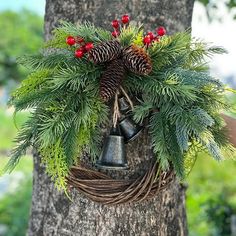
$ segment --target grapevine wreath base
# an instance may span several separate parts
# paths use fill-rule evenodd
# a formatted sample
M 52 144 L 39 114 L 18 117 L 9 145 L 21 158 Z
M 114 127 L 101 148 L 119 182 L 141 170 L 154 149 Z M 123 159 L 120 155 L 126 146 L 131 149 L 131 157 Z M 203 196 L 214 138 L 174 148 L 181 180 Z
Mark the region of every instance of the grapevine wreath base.
M 125 179 L 114 179 L 103 173 L 87 168 L 80 166 L 75 166 L 71 168 L 70 173 L 67 178 L 67 182 L 69 187 L 74 187 L 80 192 L 84 194 L 89 198 L 94 201 L 110 205 L 115 205 L 124 203 L 139 202 L 151 198 L 155 196 L 167 187 L 174 179 L 174 172 L 170 170 L 166 172 L 160 171 L 158 163 L 153 161 L 148 169 L 145 174 L 135 179 L 123 180 Z

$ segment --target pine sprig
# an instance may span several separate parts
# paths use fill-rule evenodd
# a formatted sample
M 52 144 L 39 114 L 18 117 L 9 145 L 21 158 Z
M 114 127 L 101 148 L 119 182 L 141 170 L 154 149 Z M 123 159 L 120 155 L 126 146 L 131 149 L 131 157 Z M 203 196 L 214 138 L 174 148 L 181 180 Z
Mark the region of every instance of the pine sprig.
M 34 72 L 27 77 L 27 79 L 23 80 L 21 84 L 21 87 L 16 90 L 12 95 L 12 100 L 13 100 L 20 97 L 25 96 L 29 93 L 31 93 L 40 89 L 42 88 L 47 81 L 51 74 L 50 70 L 44 69 L 43 70 L 39 70 L 35 72 Z
M 88 81 L 90 83 L 96 83 L 101 74 L 101 67 L 97 66 L 96 66 L 90 62 L 88 63 L 78 63 L 78 65 L 67 65 L 67 66 L 66 70 L 64 65 L 64 67 L 59 67 L 52 77 L 52 81 L 51 79 L 52 85 L 52 89 L 56 89 L 57 90 L 65 87 L 71 90 L 75 91 L 79 91 L 87 85 L 88 85 Z
M 162 38 L 160 42 L 155 42 L 153 46 L 149 48 L 148 52 L 153 62 L 153 69 L 155 70 L 159 70 L 164 67 L 167 66 L 171 67 L 171 64 L 174 65 L 174 63 L 179 63 L 181 57 L 182 59 L 187 52 L 191 42 L 191 37 L 189 33 L 187 32 L 183 32 L 185 33 L 178 33 L 172 36 L 166 36 Z
M 129 46 L 132 42 L 135 44 L 135 41 L 136 39 L 137 41 L 137 36 L 138 34 L 140 38 L 142 36 L 139 34 L 142 34 L 141 30 L 141 26 L 139 27 L 137 27 L 133 25 L 129 25 L 128 27 L 122 28 L 120 33 L 119 38 L 121 45 L 125 47 L 125 46 Z M 136 40 L 136 44 L 137 44 L 137 42 Z
M 43 69 L 51 69 L 55 68 L 59 66 L 62 66 L 66 63 L 64 62 L 71 63 L 76 63 L 76 61 L 74 58 L 73 53 L 72 53 L 68 51 L 59 51 L 61 52 L 51 53 L 47 55 L 40 54 L 38 55 L 29 55 L 18 58 L 18 63 L 19 63 L 25 66 L 30 69 L 36 70 Z
M 191 49 L 189 52 L 188 60 L 186 60 L 186 66 L 196 63 L 199 63 L 204 62 L 206 57 L 210 58 L 214 55 L 217 54 L 224 54 L 228 52 L 224 49 L 225 48 L 214 46 L 210 46 L 209 44 L 196 39 L 191 44 Z
M 139 46 L 143 46 L 143 37 L 144 39 L 143 34 L 144 34 L 143 30 L 141 30 L 135 35 L 137 36 L 134 36 L 132 40 L 132 44 Z
M 37 128 L 38 120 L 36 115 L 32 115 L 22 126 L 21 129 L 18 134 L 14 141 L 14 142 L 16 145 L 14 149 L 13 149 L 11 153 L 11 157 L 6 165 L 3 170 L 3 172 L 12 172 L 18 163 L 21 157 L 26 154 L 27 148 L 33 144 L 33 140 L 35 136 L 37 133 Z
M 165 170 L 167 170 L 170 166 L 169 159 L 170 155 L 169 150 L 169 144 L 165 141 L 167 141 L 166 132 L 166 127 L 167 129 L 166 123 L 162 116 L 162 113 L 154 113 L 150 119 L 150 128 L 149 126 L 150 134 L 152 139 L 152 143 L 154 154 L 155 152 L 158 160 L 159 160 L 161 168 Z
M 195 92 L 197 91 L 195 87 L 191 85 L 187 85 L 179 83 L 176 81 L 175 76 L 170 74 L 171 75 L 163 75 L 166 76 L 165 82 L 158 79 L 151 78 L 151 79 L 146 81 L 145 85 L 143 85 L 143 91 L 146 91 L 147 94 L 149 94 L 150 98 L 157 106 L 161 106 L 161 104 L 164 104 L 172 102 L 178 103 L 185 104 L 189 102 L 194 101 L 197 99 Z
M 56 187 L 60 190 L 64 190 L 65 192 L 67 191 L 66 184 L 66 176 L 68 175 L 69 169 L 68 167 L 66 158 L 65 153 L 61 144 L 61 140 L 58 140 L 56 143 L 49 146 L 40 150 L 40 153 L 42 157 L 41 160 L 42 164 L 44 164 L 46 168 L 46 172 L 51 176 L 52 181 L 54 181 Z

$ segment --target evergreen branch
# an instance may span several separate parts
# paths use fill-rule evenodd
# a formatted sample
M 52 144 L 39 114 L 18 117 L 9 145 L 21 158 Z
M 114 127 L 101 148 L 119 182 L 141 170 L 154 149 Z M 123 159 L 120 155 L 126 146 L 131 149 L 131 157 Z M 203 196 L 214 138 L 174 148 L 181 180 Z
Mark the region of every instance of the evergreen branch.
M 175 77 L 175 79 L 183 84 L 191 85 L 195 87 L 199 88 L 210 85 L 215 86 L 219 89 L 223 90 L 223 84 L 218 80 L 210 76 L 209 73 L 201 72 L 197 71 L 199 72 L 184 69 L 182 68 L 176 68 L 171 72 Z
M 202 89 L 199 92 L 198 98 L 199 96 L 199 100 L 197 105 L 208 112 L 209 113 L 218 113 L 222 111 L 224 108 L 224 110 L 228 110 L 229 109 L 229 105 L 225 102 L 224 94 L 222 90 L 218 90 L 213 87 L 209 86 Z
M 90 156 L 94 163 L 99 153 L 101 153 L 101 146 L 102 138 L 100 130 L 101 130 L 101 127 L 108 123 L 108 109 L 106 105 L 102 103 L 96 101 L 94 104 L 94 106 L 93 111 L 95 112 L 94 116 L 96 119 L 96 123 L 94 118 L 94 122 L 91 125 L 90 139 L 89 140 L 87 146 L 87 151 Z M 95 114 L 100 114 L 98 115 L 100 116 L 96 115 L 98 117 L 95 117 Z
M 165 120 L 162 118 L 162 114 L 160 113 L 155 113 L 151 116 L 149 126 L 149 130 L 152 140 L 152 142 L 153 150 L 156 155 L 161 167 L 163 170 L 167 170 L 169 167 L 169 163 L 168 158 L 169 160 L 169 150 L 168 145 L 166 141 L 166 136 L 165 131 L 166 133 L 166 127 Z
M 178 145 L 183 155 L 184 151 L 187 151 L 189 147 L 189 131 L 187 127 L 185 126 L 180 125 L 182 124 L 176 123 L 176 128 L 175 132 Z
M 191 71 L 202 72 L 209 73 L 209 69 L 210 69 L 208 64 L 205 62 L 194 62 L 192 63 L 187 65 L 186 68 L 187 69 Z
M 153 62 L 153 66 L 154 70 L 159 70 L 164 67 L 173 65 L 180 60 L 181 56 L 184 59 L 187 54 L 187 50 L 190 46 L 191 42 L 191 36 L 189 32 L 186 32 L 182 33 L 178 33 L 172 36 L 168 36 L 162 37 L 161 41 L 159 42 L 155 42 L 152 47 L 149 48 L 148 52 Z
M 80 150 L 79 151 L 78 139 L 81 138 L 77 129 L 75 129 L 75 123 L 74 125 L 75 119 L 71 124 L 69 128 L 65 131 L 64 135 L 63 133 L 62 146 L 64 147 L 64 151 L 68 168 L 75 164 L 78 164 L 78 154 Z
M 26 154 L 27 148 L 29 148 L 31 146 L 33 138 L 37 134 L 36 129 L 37 131 L 37 121 L 38 121 L 36 116 L 32 116 L 23 124 L 17 136 L 14 141 L 15 144 L 16 142 L 16 147 L 12 150 L 10 159 L 6 165 L 3 170 L 4 173 L 8 172 L 12 172 L 18 163 L 21 157 Z
M 177 142 L 177 140 L 175 136 L 174 127 L 166 121 L 166 118 L 164 117 L 162 112 L 157 112 L 159 113 L 154 113 L 151 117 L 150 122 L 150 126 L 149 128 L 152 139 L 152 141 L 153 149 L 156 154 L 162 168 L 163 169 L 165 170 L 169 168 L 169 165 L 170 161 L 172 163 L 177 174 L 180 178 L 184 178 L 184 165 L 183 156 Z
M 37 55 L 26 56 L 26 55 L 19 58 L 18 58 L 17 62 L 21 64 L 27 67 L 27 68 L 36 70 L 43 69 L 53 69 L 58 67 L 59 66 L 64 66 L 66 61 L 69 65 L 70 64 L 76 63 L 77 60 L 72 53 L 73 52 L 65 51 L 63 52 L 56 52 L 46 55 L 41 54 Z
M 31 93 L 41 89 L 41 88 L 45 86 L 44 84 L 45 84 L 52 73 L 48 70 L 44 69 L 45 70 L 39 70 L 30 74 L 27 78 L 28 79 L 23 80 L 21 84 L 21 87 L 14 91 L 12 95 L 11 101 L 15 99 L 18 99 L 22 97 L 27 96 L 28 93 Z M 11 105 L 11 102 L 10 103 Z
M 129 25 L 129 26 L 124 28 L 124 26 L 121 30 L 119 37 L 120 42 L 122 46 L 126 46 L 126 47 L 130 45 L 136 38 L 136 35 L 138 35 L 141 29 L 139 28 L 141 27 L 137 27 L 134 25 Z
M 84 22 L 84 23 L 79 25 L 78 27 L 77 34 L 78 35 L 83 38 L 87 42 L 94 42 L 96 46 L 96 43 L 99 43 L 106 40 L 111 40 L 111 36 L 110 32 L 105 30 L 101 28 L 96 28 L 93 23 L 88 22 Z
M 14 98 L 11 102 L 10 100 L 10 104 L 15 106 L 16 111 L 27 110 L 25 109 L 40 107 L 40 106 L 44 106 L 45 103 L 48 103 L 61 98 L 63 93 L 53 92 L 52 89 L 48 88 L 46 90 L 46 88 L 43 90 L 36 91 L 25 95 L 19 98 Z
M 144 102 L 140 101 L 140 104 L 135 106 L 134 109 L 133 114 L 134 112 L 134 117 L 133 117 L 136 122 L 138 123 L 142 123 L 144 119 L 148 116 L 151 110 L 152 108 L 153 110 L 153 104 L 148 101 L 149 100 L 145 101 L 146 100 L 142 101 Z
M 50 146 L 50 144 L 55 144 L 66 132 L 71 125 L 73 121 L 75 115 L 74 113 L 69 111 L 65 112 L 64 110 L 56 112 L 46 111 L 45 110 L 44 113 L 39 114 L 38 120 L 39 118 L 38 130 L 39 132 L 38 137 L 40 144 L 42 148 Z
M 40 153 L 42 157 L 41 160 L 42 164 L 44 164 L 46 168 L 46 173 L 48 173 L 51 177 L 51 178 L 54 182 L 56 187 L 60 190 L 61 189 L 65 191 L 65 193 L 67 189 L 66 184 L 66 177 L 69 173 L 69 169 L 67 163 L 65 154 L 63 148 L 61 144 L 61 140 L 59 139 L 56 143 L 49 146 L 40 150 Z
M 97 28 L 92 24 L 88 22 L 86 22 L 83 24 L 74 25 L 74 24 L 62 21 L 60 27 L 55 29 L 53 32 L 53 38 L 45 43 L 45 47 L 48 48 L 58 48 L 70 50 L 74 50 L 74 48 L 67 45 L 66 42 L 66 38 L 69 36 L 77 37 L 77 36 L 81 37 L 87 42 L 92 42 L 96 44 L 103 41 L 107 41 L 112 39 L 110 32 L 101 28 Z
M 99 42 L 108 41 L 112 40 L 112 36 L 110 32 L 108 31 L 98 27 L 97 29 L 96 27 L 96 34 Z
M 203 132 L 199 135 L 195 135 L 197 136 L 197 140 L 202 144 L 213 158 L 218 161 L 223 160 L 223 156 L 218 144 L 216 143 L 212 134 L 210 131 L 206 131 L 204 132 Z
M 59 67 L 57 71 L 53 76 L 51 81 L 53 85 L 51 87 L 54 91 L 54 89 L 58 90 L 61 89 L 68 88 L 73 91 L 80 91 L 83 87 L 84 89 L 86 84 L 87 86 L 89 81 L 90 85 L 92 83 L 97 84 L 96 81 L 100 76 L 101 74 L 101 68 L 91 63 L 79 63 L 78 65 L 74 66 L 60 67 Z
M 142 88 L 145 93 L 149 95 L 151 100 L 159 107 L 163 105 L 161 104 L 165 104 L 173 102 L 179 104 L 186 104 L 192 101 L 195 101 L 197 98 L 196 94 L 197 90 L 194 86 L 185 84 L 177 83 L 175 75 L 169 74 L 164 74 L 165 81 L 160 80 L 161 77 L 147 79 L 145 83 Z
M 139 46 L 143 46 L 143 34 L 144 34 L 143 30 L 141 30 L 136 34 L 137 35 L 133 37 L 132 42 L 133 44 Z
M 170 145 L 169 149 L 170 157 L 169 155 L 169 160 L 173 165 L 177 175 L 179 177 L 182 179 L 185 177 L 184 164 L 184 159 L 183 154 L 178 144 L 178 142 L 174 133 L 175 129 L 175 127 L 171 125 L 169 125 L 169 128 L 167 136 L 167 141 Z
M 188 175 L 191 171 L 197 159 L 198 155 L 201 151 L 204 151 L 204 149 L 201 144 L 200 144 L 195 140 L 191 140 L 191 144 L 189 146 L 188 151 L 184 153 L 184 162 L 185 176 L 189 176 Z
M 76 36 L 78 31 L 78 27 L 74 24 L 73 23 L 61 20 L 60 22 L 60 26 L 59 29 L 63 30 L 65 32 L 69 35 Z
M 188 64 L 192 64 L 197 62 L 201 62 L 205 60 L 205 57 L 211 58 L 214 54 L 223 54 L 228 52 L 223 48 L 222 47 L 210 46 L 206 43 L 199 40 L 196 40 L 191 43 L 191 48 L 187 62 Z

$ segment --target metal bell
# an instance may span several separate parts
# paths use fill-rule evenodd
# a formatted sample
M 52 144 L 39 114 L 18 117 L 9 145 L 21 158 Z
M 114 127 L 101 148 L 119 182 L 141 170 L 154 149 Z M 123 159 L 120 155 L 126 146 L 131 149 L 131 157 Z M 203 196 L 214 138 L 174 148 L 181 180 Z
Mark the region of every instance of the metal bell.
M 126 101 L 124 97 L 122 97 L 118 99 L 119 107 L 119 108 L 121 112 L 125 112 L 129 110 L 129 105 Z
M 137 124 L 131 119 L 128 117 L 124 117 L 119 123 L 119 127 L 120 125 L 121 132 L 124 137 L 125 143 L 129 143 L 127 142 L 134 140 L 141 132 L 143 128 L 143 127 Z
M 97 160 L 96 166 L 106 169 L 115 169 L 117 170 L 128 169 L 128 167 L 125 150 L 124 138 L 125 137 L 121 136 L 119 126 L 116 127 L 118 128 L 113 128 L 110 133 L 108 137 L 106 139 L 104 144 L 103 149 L 98 161 Z

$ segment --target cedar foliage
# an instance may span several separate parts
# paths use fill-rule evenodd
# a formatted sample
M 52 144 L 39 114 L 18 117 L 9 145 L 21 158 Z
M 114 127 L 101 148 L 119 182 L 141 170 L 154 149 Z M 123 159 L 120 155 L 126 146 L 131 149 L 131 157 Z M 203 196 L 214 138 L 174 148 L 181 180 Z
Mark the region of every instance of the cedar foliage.
M 55 30 L 53 39 L 45 43 L 45 47 L 50 49 L 38 55 L 24 56 L 19 59 L 19 63 L 23 64 L 32 71 L 28 78 L 22 82 L 21 87 L 14 92 L 9 103 L 18 111 L 30 108 L 32 114 L 28 121 L 23 125 L 15 141 L 16 145 L 11 158 L 6 166 L 4 171 L 12 171 L 29 146 L 33 145 L 39 150 L 47 172 L 55 182 L 58 188 L 66 190 L 65 179 L 71 166 L 79 162 L 79 157 L 87 152 L 94 162 L 100 153 L 101 141 L 100 126 L 106 123 L 109 117 L 108 108 L 101 100 L 99 94 L 99 79 L 104 69 L 104 65 L 97 65 L 91 62 L 86 58 L 76 59 L 73 54 L 73 47 L 69 47 L 65 42 L 65 38 L 69 35 L 82 37 L 87 41 L 97 44 L 111 40 L 110 32 L 96 27 L 92 24 L 86 23 L 76 26 L 70 23 L 62 22 L 61 27 Z M 153 150 L 164 171 L 173 166 L 178 176 L 182 178 L 188 173 L 196 159 L 196 153 L 200 150 L 206 150 L 217 160 L 223 159 L 222 150 L 232 150 L 224 132 L 224 123 L 220 115 L 223 109 L 229 108 L 224 100 L 224 85 L 209 74 L 206 59 L 215 54 L 225 53 L 225 50 L 219 47 L 213 47 L 197 39 L 192 39 L 189 32 L 184 32 L 169 36 L 165 36 L 161 38 L 160 42 L 156 42 L 146 50 L 151 59 L 153 68 L 149 75 L 138 75 L 128 71 L 121 85 L 130 93 L 141 95 L 140 102 L 135 108 L 133 114 L 136 121 L 141 122 L 149 116 L 149 124 L 148 128 L 152 139 Z M 133 44 L 140 46 L 142 41 L 143 33 L 140 27 L 130 26 L 123 29 L 118 39 L 124 48 Z

